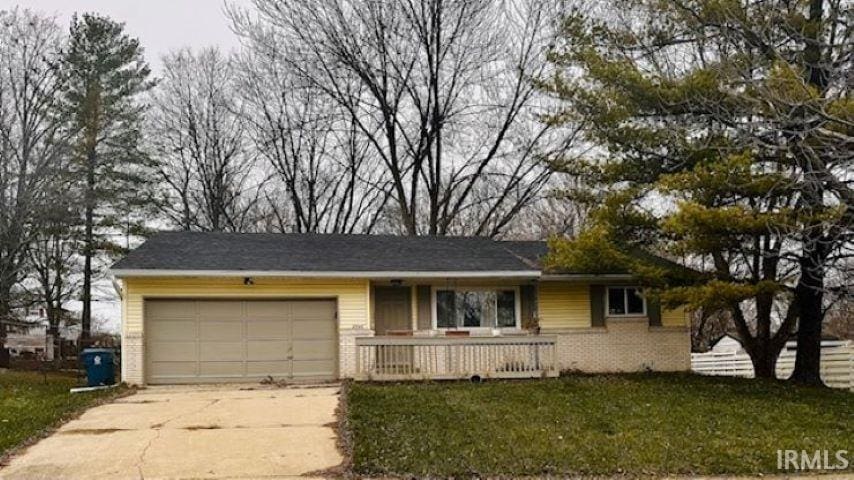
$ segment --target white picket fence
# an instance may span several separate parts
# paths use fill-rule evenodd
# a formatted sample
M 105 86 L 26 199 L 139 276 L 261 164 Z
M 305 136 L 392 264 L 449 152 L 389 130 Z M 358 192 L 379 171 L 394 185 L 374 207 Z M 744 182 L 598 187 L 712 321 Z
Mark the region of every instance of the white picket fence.
M 707 375 L 730 376 L 752 378 L 754 374 L 753 366 L 747 353 L 727 352 L 692 353 L 692 370 L 697 373 Z M 854 391 L 854 345 L 845 345 L 822 348 L 821 371 L 822 378 L 827 385 L 833 388 L 842 388 Z M 792 350 L 784 350 L 779 356 L 776 368 L 777 378 L 784 379 L 789 377 L 794 368 L 796 352 Z

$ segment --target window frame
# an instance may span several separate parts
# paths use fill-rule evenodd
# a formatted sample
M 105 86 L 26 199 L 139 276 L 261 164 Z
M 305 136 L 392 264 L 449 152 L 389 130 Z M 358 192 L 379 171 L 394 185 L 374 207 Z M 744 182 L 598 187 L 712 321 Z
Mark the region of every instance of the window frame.
M 631 318 L 646 317 L 648 314 L 648 307 L 646 298 L 643 296 L 641 287 L 630 285 L 626 285 L 624 286 L 607 286 L 605 293 L 605 316 L 611 318 Z M 623 289 L 623 295 L 624 309 L 626 313 L 619 314 L 617 313 L 611 313 L 610 302 L 610 291 L 613 289 Z M 634 289 L 640 293 L 643 308 L 642 313 L 628 313 L 628 289 Z
M 477 285 L 475 286 L 431 286 L 431 329 L 441 331 L 480 331 L 491 330 L 512 331 L 521 329 L 521 291 L 519 286 L 505 286 Z M 475 327 L 470 327 L 460 326 L 452 328 L 442 327 L 438 327 L 438 316 L 437 291 L 452 291 L 456 292 L 463 291 L 485 291 L 489 292 L 514 291 L 514 310 L 515 324 L 511 327 L 498 327 L 500 326 L 486 327 L 481 326 Z M 497 314 L 497 304 L 496 306 L 496 316 Z

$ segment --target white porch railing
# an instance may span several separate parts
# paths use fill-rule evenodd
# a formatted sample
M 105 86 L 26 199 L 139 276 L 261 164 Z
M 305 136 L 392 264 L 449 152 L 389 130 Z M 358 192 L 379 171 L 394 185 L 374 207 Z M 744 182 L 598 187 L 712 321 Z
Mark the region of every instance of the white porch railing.
M 519 337 L 368 337 L 356 339 L 356 379 L 381 381 L 463 379 L 475 377 L 488 378 L 524 378 L 553 377 L 558 375 L 556 356 L 556 336 L 537 336 Z
M 692 353 L 691 363 L 693 371 L 700 374 L 711 375 L 745 377 L 752 378 L 754 374 L 753 366 L 749 356 L 745 353 L 727 352 Z M 823 348 L 821 354 L 821 377 L 829 387 L 854 390 L 854 345 L 843 345 Z M 777 378 L 784 379 L 789 377 L 794 368 L 796 352 L 792 350 L 784 350 L 778 358 L 776 369 Z

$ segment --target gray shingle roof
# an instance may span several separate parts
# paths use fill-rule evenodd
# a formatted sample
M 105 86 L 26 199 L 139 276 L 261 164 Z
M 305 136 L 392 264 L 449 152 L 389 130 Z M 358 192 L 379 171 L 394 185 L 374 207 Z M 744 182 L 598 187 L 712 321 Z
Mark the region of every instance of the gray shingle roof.
M 540 270 L 536 263 L 536 252 L 545 251 L 544 242 L 505 242 L 475 237 L 413 237 L 381 235 L 297 234 L 254 234 L 175 232 L 163 232 L 155 235 L 112 267 L 119 273 L 130 270 L 296 272 L 527 272 Z
M 542 268 L 541 260 L 548 252 L 548 246 L 546 242 L 542 241 L 502 241 L 501 244 L 533 268 L 538 269 Z

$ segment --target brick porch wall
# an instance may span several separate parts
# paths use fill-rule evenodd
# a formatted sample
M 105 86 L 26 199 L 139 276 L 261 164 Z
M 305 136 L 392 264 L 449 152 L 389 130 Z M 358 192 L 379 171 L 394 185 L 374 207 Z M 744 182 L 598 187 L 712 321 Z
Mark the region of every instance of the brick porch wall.
M 144 385 L 144 338 L 141 332 L 124 333 L 121 354 L 121 380 L 132 385 Z
M 339 378 L 352 378 L 356 373 L 356 352 L 355 339 L 358 337 L 374 337 L 374 331 L 369 329 L 345 329 L 339 331 Z
M 543 329 L 541 334 L 558 335 L 557 350 L 558 363 L 560 371 L 607 372 L 628 372 L 649 370 L 658 371 L 686 371 L 690 369 L 690 333 L 687 327 L 650 327 L 646 318 L 607 320 L 606 327 L 598 328 L 562 329 Z

